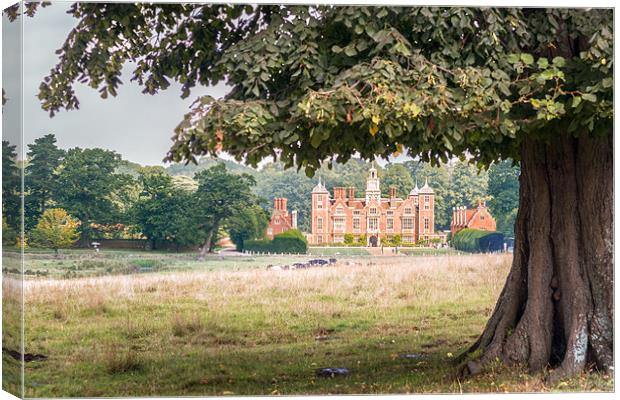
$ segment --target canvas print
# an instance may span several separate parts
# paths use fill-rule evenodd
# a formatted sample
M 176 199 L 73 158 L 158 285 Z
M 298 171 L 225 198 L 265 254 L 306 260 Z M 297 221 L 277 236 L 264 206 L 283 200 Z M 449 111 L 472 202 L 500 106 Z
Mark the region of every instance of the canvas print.
M 18 397 L 111 397 L 551 392 L 614 392 L 613 149 L 613 10 L 609 8 L 532 8 L 192 3 L 70 2 L 18 2 L 2 12 L 2 389 Z

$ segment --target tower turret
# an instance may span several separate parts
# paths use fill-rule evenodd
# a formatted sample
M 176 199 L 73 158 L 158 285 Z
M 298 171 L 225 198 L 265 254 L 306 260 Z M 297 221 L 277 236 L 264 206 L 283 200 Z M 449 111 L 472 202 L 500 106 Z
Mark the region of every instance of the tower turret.
M 369 173 L 366 184 L 366 201 L 367 203 L 371 200 L 379 201 L 381 196 L 380 187 L 380 180 L 377 174 L 377 170 L 372 166 L 369 171 Z

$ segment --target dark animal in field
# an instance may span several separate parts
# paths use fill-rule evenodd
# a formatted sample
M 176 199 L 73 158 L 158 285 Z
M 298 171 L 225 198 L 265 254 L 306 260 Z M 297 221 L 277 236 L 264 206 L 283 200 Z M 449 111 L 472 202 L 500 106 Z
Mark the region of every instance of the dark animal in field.
M 330 263 L 326 260 L 320 259 L 314 259 L 307 262 L 311 265 L 322 265 L 320 266 Z
M 24 353 L 23 358 L 24 362 L 38 361 L 45 360 L 48 358 L 46 355 L 38 354 Z M 2 351 L 8 355 L 16 360 L 21 361 L 22 357 L 21 353 L 17 351 L 4 347 L 2 347 Z
M 336 376 L 345 376 L 349 374 L 350 370 L 346 368 L 322 368 L 315 371 L 317 376 L 321 377 L 325 377 L 332 378 Z

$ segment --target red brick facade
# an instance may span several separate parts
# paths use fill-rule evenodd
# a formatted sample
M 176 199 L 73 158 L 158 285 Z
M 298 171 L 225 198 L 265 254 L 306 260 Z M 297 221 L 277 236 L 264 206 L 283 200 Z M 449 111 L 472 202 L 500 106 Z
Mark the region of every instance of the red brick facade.
M 271 240 L 276 235 L 284 232 L 288 230 L 297 228 L 297 213 L 295 210 L 288 214 L 287 207 L 287 198 L 274 198 L 274 207 L 269 224 L 267 228 L 266 236 Z
M 479 201 L 477 208 L 467 209 L 464 207 L 459 207 L 453 208 L 453 216 L 451 224 L 451 234 L 453 235 L 462 229 L 467 228 L 490 231 L 496 231 L 496 222 L 486 206 L 485 202 Z
M 334 243 L 344 243 L 344 234 L 352 234 L 357 239 L 366 235 L 366 243 L 370 246 L 380 246 L 382 239 L 400 234 L 402 242 L 407 243 L 436 238 L 445 238 L 445 235 L 434 233 L 434 191 L 427 183 L 421 188 L 415 187 L 404 200 L 396 196 L 395 189 L 391 188 L 387 198 L 381 198 L 380 184 L 376 169 L 370 168 L 364 198 L 355 198 L 355 187 L 333 187 L 333 198 L 320 180 L 312 192 L 311 233 L 308 238 L 310 244 Z

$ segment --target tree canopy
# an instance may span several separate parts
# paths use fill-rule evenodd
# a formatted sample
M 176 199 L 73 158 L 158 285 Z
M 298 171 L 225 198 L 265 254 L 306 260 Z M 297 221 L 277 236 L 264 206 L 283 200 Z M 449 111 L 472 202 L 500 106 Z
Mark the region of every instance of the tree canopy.
M 325 159 L 345 162 L 356 153 L 367 159 L 401 152 L 406 147 L 426 161 L 436 162 L 468 153 L 483 166 L 498 158 L 519 158 L 518 145 L 528 134 L 544 138 L 551 130 L 544 127 L 561 127 L 563 131 L 607 132 L 612 122 L 613 19 L 611 9 L 549 9 L 434 7 L 370 7 L 183 4 L 114 4 L 74 3 L 68 11 L 79 21 L 58 53 L 59 61 L 39 89 L 43 108 L 53 114 L 59 110 L 79 107 L 74 85 L 80 81 L 98 90 L 102 97 L 116 95 L 123 66 L 129 61 L 136 62 L 132 77 L 150 94 L 168 88 L 172 79 L 183 84 L 182 96 L 189 96 L 193 86 L 225 82 L 233 88 L 224 99 L 201 97 L 179 125 L 168 160 L 193 160 L 195 156 L 223 150 L 254 165 L 265 157 L 277 155 L 289 166 L 297 165 L 311 175 Z
M 153 248 L 157 248 L 159 244 L 167 242 L 174 244 L 178 248 L 184 246 L 197 245 L 204 239 L 201 235 L 199 229 L 200 221 L 194 218 L 195 202 L 191 192 L 174 187 L 173 179 L 160 167 L 155 169 L 144 168 L 141 173 L 140 180 L 142 191 L 139 198 L 132 207 L 132 214 L 134 222 L 139 226 L 142 234 L 151 241 Z
M 28 145 L 28 163 L 25 169 L 25 175 L 24 184 L 27 195 L 25 202 L 25 224 L 31 227 L 37 224 L 37 220 L 47 207 L 56 188 L 57 180 L 54 179 L 56 170 L 61 164 L 62 159 L 66 152 L 56 146 L 56 137 L 52 134 L 48 134 L 34 140 L 34 143 Z
M 97 148 L 91 149 L 72 148 L 68 150 L 56 177 L 57 181 L 55 197 L 70 214 L 78 218 L 81 222 L 82 239 L 86 240 L 90 229 L 90 224 L 94 222 L 102 223 L 119 222 L 122 212 L 120 203 L 117 198 L 124 196 L 125 189 L 131 184 L 132 178 L 128 175 L 116 173 L 116 169 L 120 164 L 120 155 L 112 151 Z
M 2 140 L 2 206 L 3 220 L 15 231 L 21 231 L 21 198 L 22 188 L 20 168 L 17 163 L 16 145 L 12 145 L 7 141 Z
M 519 203 L 519 168 L 515 166 L 509 161 L 502 161 L 491 165 L 488 171 L 488 191 L 489 199 L 488 204 L 493 215 L 496 216 L 497 226 L 497 230 L 508 236 L 514 236 L 514 225 Z
M 194 218 L 200 221 L 199 228 L 204 234 L 206 238 L 201 251 L 202 255 L 211 250 L 215 242 L 215 236 L 219 230 L 228 219 L 237 215 L 247 208 L 258 204 L 258 199 L 251 191 L 251 187 L 256 184 L 255 179 L 250 175 L 244 173 L 237 175 L 228 172 L 225 165 L 220 163 L 198 173 L 194 176 L 198 183 L 198 188 L 195 194 L 195 209 Z
M 57 254 L 59 249 L 69 247 L 75 243 L 79 237 L 78 228 L 80 223 L 68 214 L 65 210 L 58 208 L 49 208 L 43 212 L 32 234 L 32 242 L 37 245 L 54 249 Z

